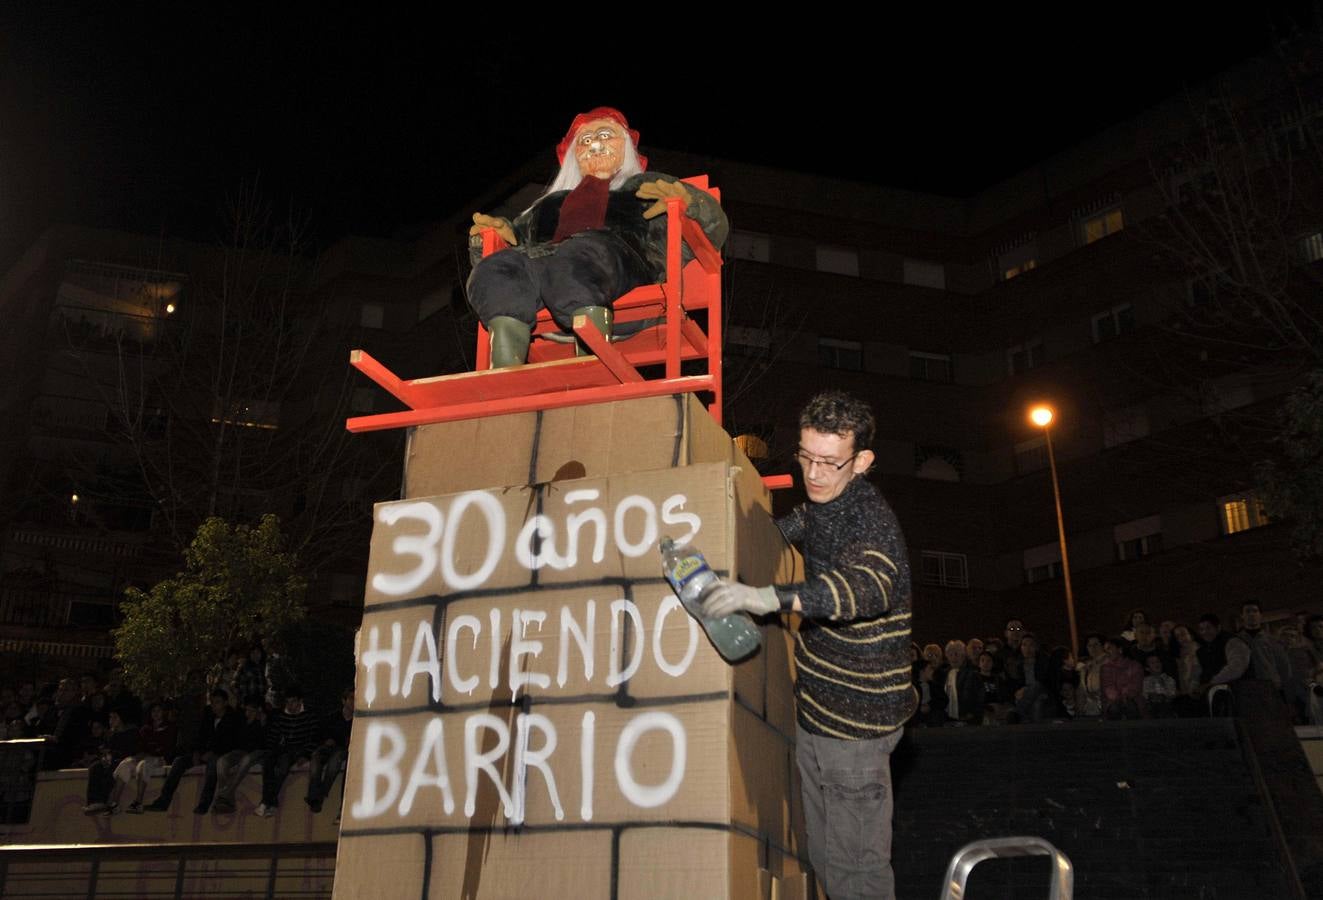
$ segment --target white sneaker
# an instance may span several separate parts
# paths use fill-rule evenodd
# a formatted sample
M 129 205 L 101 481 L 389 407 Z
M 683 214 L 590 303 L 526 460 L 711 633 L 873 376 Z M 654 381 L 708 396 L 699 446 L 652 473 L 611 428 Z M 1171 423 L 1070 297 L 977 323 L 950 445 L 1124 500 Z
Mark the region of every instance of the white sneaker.
M 272 806 L 268 806 L 264 803 L 260 803 L 255 809 L 255 815 L 259 817 L 273 817 L 276 813 L 276 807 Z

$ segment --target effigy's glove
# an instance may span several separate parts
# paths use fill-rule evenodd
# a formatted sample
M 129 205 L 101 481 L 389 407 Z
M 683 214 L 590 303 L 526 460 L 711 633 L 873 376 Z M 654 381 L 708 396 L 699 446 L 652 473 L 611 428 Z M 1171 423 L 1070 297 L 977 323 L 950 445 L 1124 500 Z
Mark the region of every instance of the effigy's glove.
M 686 189 L 682 184 L 658 179 L 641 185 L 636 193 L 636 197 L 646 200 L 656 200 L 643 214 L 644 219 L 651 219 L 666 212 L 666 200 L 673 197 L 681 199 L 681 210 L 687 208 L 689 201 L 689 196 Z
M 736 582 L 727 581 L 711 591 L 705 599 L 702 611 L 705 619 L 720 618 L 741 611 L 745 611 L 755 615 L 764 615 L 780 611 L 781 603 L 774 589 L 770 586 L 756 588 Z
M 502 217 L 488 215 L 480 213 L 474 213 L 472 218 L 474 223 L 469 230 L 470 237 L 480 237 L 483 230 L 491 227 L 508 245 L 513 246 L 517 245 L 518 241 L 510 221 Z

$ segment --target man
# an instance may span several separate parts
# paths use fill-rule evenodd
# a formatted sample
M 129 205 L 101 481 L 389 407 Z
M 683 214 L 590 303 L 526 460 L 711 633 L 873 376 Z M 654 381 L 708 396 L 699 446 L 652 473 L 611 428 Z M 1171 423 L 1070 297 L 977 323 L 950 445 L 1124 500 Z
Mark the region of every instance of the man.
M 1258 604 L 1249 602 L 1242 605 L 1241 616 L 1242 629 L 1236 635 L 1251 648 L 1251 669 L 1252 677 L 1272 684 L 1281 693 L 1291 677 L 1290 659 L 1284 644 L 1264 628 L 1261 610 Z
M 969 661 L 966 645 L 958 640 L 951 640 L 945 645 L 944 652 L 946 663 L 942 670 L 941 683 L 946 700 L 945 713 L 948 722 L 959 724 L 978 724 L 982 722 L 984 712 L 982 687 L 978 680 L 976 668 Z M 979 642 L 980 650 L 983 643 Z
M 815 872 L 832 900 L 891 898 L 896 890 L 890 860 L 892 805 L 889 759 L 917 702 L 910 676 L 910 569 L 902 533 L 893 511 L 865 476 L 873 462 L 874 417 L 867 404 L 842 392 L 832 391 L 816 395 L 801 412 L 798 457 L 808 501 L 777 522 L 786 538 L 801 549 L 805 563 L 804 582 L 756 588 L 729 581 L 711 593 L 703 613 L 716 618 L 742 609 L 755 614 L 798 612 L 804 617 L 796 636 L 797 757 L 801 778 L 810 858 Z
M 290 770 L 297 761 L 310 758 L 320 736 L 320 724 L 316 715 L 304 707 L 302 689 L 292 686 L 286 689 L 283 707 L 271 716 L 266 732 L 267 751 L 263 758 L 262 801 L 256 808 L 255 814 L 260 817 L 270 817 L 276 814 L 280 790 Z
M 249 770 L 264 759 L 266 743 L 263 700 L 260 695 L 254 694 L 244 698 L 244 719 L 240 726 L 234 749 L 220 756 L 217 761 L 218 788 L 212 807 L 218 813 L 234 813 L 236 808 L 235 798 L 238 787 Z M 204 814 L 208 811 L 200 803 L 193 813 Z
M 561 170 L 546 192 L 513 221 L 475 212 L 469 245 L 474 268 L 468 283 L 469 302 L 490 333 L 492 368 L 524 363 L 537 311 L 545 306 L 561 329 L 570 332 L 575 315 L 584 315 L 608 337 L 612 331 L 611 303 L 634 287 L 662 280 L 665 270 L 666 198 L 679 198 L 687 215 L 698 223 L 714 246 L 721 246 L 729 229 L 726 218 L 714 197 L 659 173 L 644 174 L 648 161 L 636 151 L 638 136 L 618 110 L 603 106 L 577 116 L 557 148 Z M 493 228 L 510 247 L 482 260 L 481 231 Z
M 169 809 L 173 796 L 183 776 L 194 764 L 205 764 L 204 781 L 194 813 L 205 814 L 211 806 L 218 781 L 218 762 L 221 757 L 236 749 L 243 723 L 243 715 L 229 704 L 229 693 L 223 688 L 215 688 L 210 693 L 209 706 L 201 721 L 196 740 L 191 748 L 183 748 L 171 765 L 160 794 L 146 809 L 153 812 L 163 812 Z
M 1009 684 L 1016 690 L 1024 684 L 1023 661 L 1020 645 L 1026 630 L 1021 619 L 1013 617 L 1007 621 L 1004 630 L 1005 641 L 997 654 L 997 661 Z
M 330 717 L 324 730 L 325 738 L 313 753 L 310 762 L 307 793 L 305 801 L 313 813 L 320 813 L 325 799 L 328 795 L 346 760 L 350 740 L 354 708 L 354 690 L 351 686 L 342 693 L 342 707 Z

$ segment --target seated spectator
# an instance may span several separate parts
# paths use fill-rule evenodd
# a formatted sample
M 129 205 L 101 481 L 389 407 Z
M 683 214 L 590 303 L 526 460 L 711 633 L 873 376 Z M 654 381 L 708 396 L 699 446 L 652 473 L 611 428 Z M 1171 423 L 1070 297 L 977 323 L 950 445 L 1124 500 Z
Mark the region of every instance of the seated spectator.
M 203 716 L 193 747 L 186 752 L 180 752 L 172 762 L 160 795 L 145 808 L 150 811 L 167 811 L 183 775 L 194 765 L 205 765 L 204 779 L 195 813 L 205 813 L 212 803 L 217 785 L 219 759 L 237 748 L 243 721 L 243 714 L 229 705 L 229 694 L 222 688 L 215 688 L 209 695 L 210 704 Z
M 937 665 L 926 658 L 915 664 L 919 671 L 914 683 L 919 696 L 919 707 L 914 717 L 915 724 L 923 726 L 942 725 L 945 720 L 945 697 L 937 676 Z
M 1323 661 L 1319 661 L 1308 684 L 1308 722 L 1312 725 L 1323 725 Z
M 132 757 L 133 765 L 131 779 L 135 786 L 134 798 L 127 809 L 129 813 L 139 814 L 143 813 L 143 800 L 148 780 L 165 771 L 166 760 L 175 758 L 176 728 L 168 719 L 166 706 L 160 702 L 153 702 L 149 709 L 149 721 L 140 728 L 138 752 Z
M 55 695 L 55 703 L 41 723 L 39 734 L 50 735 L 53 741 L 46 746 L 46 768 L 57 769 L 72 765 L 85 743 L 89 730 L 89 711 L 81 704 L 77 683 L 71 678 L 65 678 L 60 682 Z
M 217 758 L 218 789 L 212 807 L 217 813 L 233 813 L 235 809 L 235 797 L 239 784 L 252 767 L 262 761 L 266 751 L 266 740 L 264 720 L 265 706 L 259 695 L 252 695 L 244 699 L 244 719 L 240 727 L 235 748 Z M 208 810 L 200 803 L 193 813 L 205 814 Z
M 1087 636 L 1086 641 L 1087 658 L 1077 663 L 1077 678 L 1075 708 L 1075 717 L 1097 717 L 1102 715 L 1102 699 L 1101 668 L 1106 659 L 1103 635 L 1095 633 Z
M 301 689 L 293 685 L 285 690 L 285 700 L 281 709 L 272 715 L 267 727 L 267 751 L 263 759 L 263 799 L 254 812 L 258 817 L 275 816 L 279 800 L 279 792 L 290 770 L 298 761 L 309 759 L 320 738 L 320 724 L 314 714 L 305 708 Z
M 354 710 L 354 689 L 349 687 L 342 695 L 342 706 L 330 719 L 324 730 L 325 738 L 312 754 L 309 773 L 308 792 L 305 801 L 313 813 L 319 813 L 347 758 Z
M 1135 641 L 1126 648 L 1126 655 L 1139 662 L 1143 666 L 1147 666 L 1146 660 L 1149 655 L 1157 655 L 1162 665 L 1163 671 L 1175 678 L 1176 672 L 1175 662 L 1167 652 L 1163 643 L 1159 640 L 1157 631 L 1151 623 L 1143 622 L 1135 626 Z
M 998 642 L 998 648 L 995 652 L 999 670 L 1005 675 L 1009 687 L 1013 690 L 1018 690 L 1024 683 L 1022 656 L 1020 645 L 1023 636 L 1027 631 L 1021 619 L 1012 618 L 1007 620 L 1004 631 L 1005 642 Z
M 1201 701 L 1218 685 L 1230 685 L 1242 679 L 1251 667 L 1251 649 L 1243 639 L 1220 628 L 1220 621 L 1216 615 L 1208 613 L 1200 617 L 1196 627 L 1201 643 L 1197 653 L 1201 674 L 1199 697 Z M 1219 714 L 1230 714 L 1229 700 L 1226 705 L 1213 711 Z
M 90 768 L 101 756 L 101 750 L 105 743 L 109 732 L 108 726 L 97 719 L 92 719 L 89 724 L 89 736 L 74 763 L 75 767 L 81 767 Z
M 83 809 L 86 814 L 112 814 L 118 807 L 118 797 L 123 785 L 130 777 L 126 770 L 121 779 L 121 773 L 138 749 L 138 730 L 135 723 L 124 720 L 117 711 L 112 710 L 109 716 L 110 730 L 100 751 L 100 756 L 89 769 L 86 798 L 87 802 Z
M 1174 678 L 1163 670 L 1163 661 L 1157 653 L 1146 656 L 1144 663 L 1146 672 L 1143 682 L 1143 694 L 1147 713 L 1150 717 L 1159 718 L 1169 717 L 1174 714 L 1173 703 L 1177 695 L 1177 686 Z
M 996 662 L 992 653 L 985 649 L 978 661 L 977 681 L 982 695 L 983 724 L 1005 724 L 1012 707 L 1004 676 L 996 670 Z
M 120 712 L 122 717 L 128 721 L 137 722 L 142 721 L 143 706 L 141 700 L 125 688 L 122 681 L 122 674 L 116 670 L 109 676 L 103 690 L 106 697 L 108 709 L 114 709 Z
M 1148 622 L 1148 618 L 1146 612 L 1142 609 L 1133 609 L 1127 618 L 1126 624 L 1120 635 L 1123 641 L 1123 646 L 1133 643 L 1136 637 L 1135 629 L 1137 625 Z
M 1174 636 L 1174 630 L 1177 623 L 1171 620 L 1163 620 L 1158 627 L 1158 638 L 1170 658 L 1174 660 L 1179 654 L 1179 648 L 1176 640 Z
M 946 662 L 936 677 L 945 698 L 944 707 L 947 722 L 953 724 L 980 724 L 983 716 L 982 693 L 974 668 L 968 661 L 965 644 L 957 640 L 947 642 L 944 652 Z
M 982 639 L 975 637 L 966 642 L 966 657 L 971 667 L 977 670 L 978 660 L 985 648 L 984 642 Z
M 1106 658 L 1101 668 L 1101 680 L 1103 715 L 1109 719 L 1140 719 L 1144 712 L 1143 684 L 1144 671 L 1140 664 L 1124 655 L 1123 650 L 1126 643 L 1124 639 L 1108 637 L 1104 641 L 1104 651 Z
M 1020 722 L 1040 722 L 1051 718 L 1055 711 L 1060 685 L 1060 672 L 1053 670 L 1053 664 L 1049 656 L 1041 652 L 1036 636 L 1028 632 L 1023 632 L 1019 644 L 1019 658 L 1022 674 L 1021 686 L 1015 689 L 1014 695 L 1016 712 Z

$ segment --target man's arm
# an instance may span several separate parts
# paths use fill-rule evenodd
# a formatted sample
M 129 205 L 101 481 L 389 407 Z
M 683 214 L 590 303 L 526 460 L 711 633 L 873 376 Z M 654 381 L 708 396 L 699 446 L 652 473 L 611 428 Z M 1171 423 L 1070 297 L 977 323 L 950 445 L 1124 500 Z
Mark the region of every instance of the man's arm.
M 904 548 L 895 546 L 890 540 L 875 544 L 859 543 L 848 546 L 836 562 L 835 567 L 810 580 L 788 585 L 778 585 L 775 589 L 783 610 L 799 612 L 807 617 L 839 622 L 845 622 L 879 617 L 890 610 L 898 591 L 906 589 L 909 583 L 909 568 Z
M 1225 645 L 1226 664 L 1221 670 L 1213 675 L 1207 683 L 1209 686 L 1228 683 L 1242 677 L 1249 668 L 1252 658 L 1252 654 L 1248 645 L 1241 639 L 1233 637 Z

